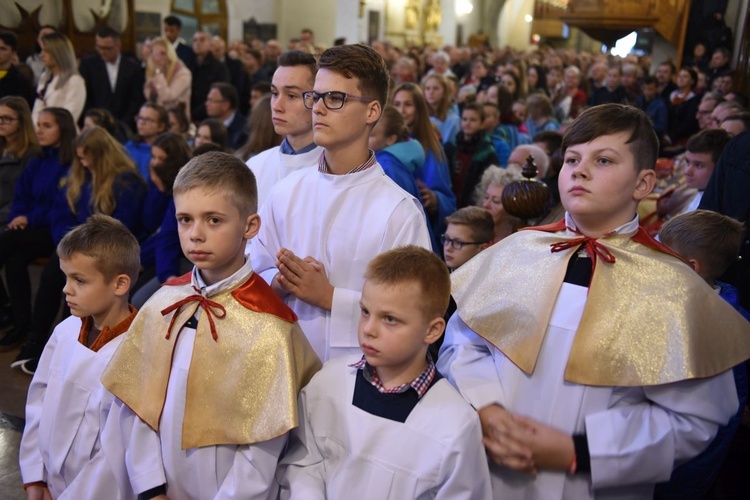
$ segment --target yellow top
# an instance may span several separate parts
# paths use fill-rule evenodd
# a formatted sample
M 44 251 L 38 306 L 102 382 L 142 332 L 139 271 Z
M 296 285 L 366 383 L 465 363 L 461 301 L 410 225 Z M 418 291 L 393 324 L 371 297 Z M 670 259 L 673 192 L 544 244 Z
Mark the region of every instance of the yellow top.
M 299 391 L 321 367 L 320 361 L 296 322 L 296 317 L 259 276 L 252 272 L 247 279 L 211 297 L 214 313 L 202 310 L 199 318 L 188 378 L 182 440 L 182 449 L 221 444 L 249 444 L 265 441 L 281 435 L 298 425 L 297 400 Z M 163 286 L 139 312 L 103 375 L 102 383 L 154 430 L 158 431 L 170 375 L 172 356 L 180 329 L 195 313 L 201 302 L 191 301 L 165 314 L 161 312 L 178 302 L 198 294 L 188 281 L 182 279 L 177 286 Z M 215 313 L 216 307 L 223 307 L 226 313 L 221 317 Z M 211 332 L 210 318 L 215 324 L 216 340 Z M 173 320 L 175 327 L 168 335 L 167 330 Z

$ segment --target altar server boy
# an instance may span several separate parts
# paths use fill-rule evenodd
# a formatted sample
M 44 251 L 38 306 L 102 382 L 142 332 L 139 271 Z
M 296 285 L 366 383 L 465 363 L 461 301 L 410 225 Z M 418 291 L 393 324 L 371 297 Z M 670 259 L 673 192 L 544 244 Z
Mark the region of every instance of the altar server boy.
M 97 494 L 88 485 L 89 474 L 83 473 L 89 461 L 100 452 L 99 433 L 114 398 L 100 384 L 101 375 L 135 316 L 137 311 L 128 304 L 129 289 L 139 274 L 140 252 L 137 240 L 121 222 L 106 215 L 94 215 L 63 237 L 57 248 L 61 268 L 66 277 L 64 293 L 72 315 L 58 325 L 46 345 L 28 392 L 26 411 L 26 423 L 19 453 L 21 473 L 28 498 L 59 498 L 71 487 L 91 499 Z M 115 493 L 107 498 L 117 498 Z
M 476 413 L 439 373 L 427 351 L 428 346 L 442 335 L 445 324 L 443 317 L 449 301 L 450 280 L 446 265 L 432 252 L 412 245 L 382 253 L 367 266 L 360 303 L 358 338 L 363 355 L 342 357 L 329 361 L 300 394 L 300 427 L 293 431 L 289 451 L 282 461 L 278 474 L 283 499 L 363 498 L 404 500 L 422 498 L 482 500 L 491 498 L 489 473 L 483 448 L 480 423 Z
M 739 405 L 730 368 L 750 357 L 750 328 L 745 320 L 713 291 L 686 263 L 650 238 L 638 224 L 636 204 L 652 191 L 658 142 L 648 118 L 640 109 L 610 103 L 586 110 L 567 130 L 562 147 L 565 158 L 558 182 L 566 216 L 558 224 L 521 231 L 479 254 L 453 274 L 452 290 L 459 309 L 449 323 L 438 366 L 477 410 L 482 421 L 486 448 L 491 461 L 494 498 L 651 498 L 654 483 L 668 480 L 674 467 L 703 451 L 716 433 L 737 411 Z
M 256 239 L 251 244 L 252 265 L 297 314 L 302 328 L 319 356 L 324 360 L 339 355 L 357 353 L 356 322 L 365 266 L 377 255 L 392 248 L 411 244 L 431 248 L 425 216 L 420 202 L 397 186 L 385 173 L 368 147 L 370 133 L 380 117 L 388 97 L 389 72 L 382 57 L 370 47 L 360 44 L 331 47 L 320 56 L 313 90 L 302 93 L 305 106 L 312 111 L 314 143 L 324 148 L 315 168 L 300 169 L 277 183 L 260 213 L 264 222 Z
M 229 154 L 212 152 L 194 158 L 178 173 L 173 189 L 180 242 L 184 254 L 195 266 L 191 273 L 167 283 L 144 305 L 103 376 L 102 382 L 117 398 L 102 437 L 102 444 L 122 490 L 146 499 L 161 496 L 183 499 L 231 498 L 264 499 L 274 496 L 273 483 L 278 458 L 286 443 L 288 431 L 297 426 L 297 399 L 299 391 L 321 365 L 296 322 L 296 316 L 252 269 L 244 255 L 245 243 L 257 233 L 259 226 L 255 178 L 246 165 Z

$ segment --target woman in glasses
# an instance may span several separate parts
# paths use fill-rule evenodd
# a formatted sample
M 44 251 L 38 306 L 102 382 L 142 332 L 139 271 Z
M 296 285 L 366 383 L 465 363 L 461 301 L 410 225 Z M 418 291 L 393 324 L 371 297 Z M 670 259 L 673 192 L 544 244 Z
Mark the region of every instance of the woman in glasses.
M 8 291 L 0 284 L 0 297 L 4 306 L 9 296 L 12 310 L 1 308 L 0 328 L 11 324 L 15 327 L 0 338 L 0 351 L 10 350 L 22 342 L 31 326 L 31 288 L 28 265 L 37 258 L 46 257 L 55 250 L 49 223 L 50 210 L 72 162 L 77 129 L 70 111 L 62 108 L 47 108 L 40 113 L 37 128 L 38 140 L 43 149 L 43 154 L 30 160 L 15 184 L 15 189 L 6 231 L 0 234 L 0 267 L 4 266 L 8 283 L 12 285 Z M 0 104 L 0 130 L 3 126 L 2 119 L 6 111 Z
M 16 180 L 23 171 L 26 165 L 31 159 L 39 156 L 40 152 L 38 140 L 35 134 L 33 123 L 27 102 L 23 98 L 16 96 L 7 96 L 0 99 L 0 224 L 7 222 L 10 205 L 14 192 L 14 187 Z
M 84 108 L 87 94 L 84 80 L 78 72 L 78 66 L 73 47 L 70 41 L 65 35 L 58 33 L 52 33 L 41 37 L 42 51 L 40 55 L 45 67 L 40 77 L 37 89 L 37 97 L 32 111 L 33 123 L 37 122 L 40 112 L 47 107 L 60 107 L 68 110 L 75 120 L 79 119 Z
M 168 108 L 174 107 L 179 103 L 183 103 L 189 116 L 192 81 L 192 73 L 178 57 L 171 43 L 164 36 L 151 40 L 151 50 L 146 67 L 146 81 L 144 87 L 145 98 L 149 101 Z
M 135 163 L 143 178 L 149 180 L 149 165 L 151 158 L 153 141 L 162 133 L 169 129 L 169 116 L 167 110 L 163 107 L 157 104 L 147 102 L 140 109 L 136 118 L 137 134 L 133 140 L 127 142 L 125 145 L 126 150 Z

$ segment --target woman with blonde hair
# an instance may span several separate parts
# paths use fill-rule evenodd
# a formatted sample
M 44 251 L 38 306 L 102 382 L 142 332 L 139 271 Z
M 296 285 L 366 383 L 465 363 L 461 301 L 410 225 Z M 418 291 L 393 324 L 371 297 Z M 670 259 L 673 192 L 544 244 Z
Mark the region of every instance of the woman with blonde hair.
M 192 73 L 177 56 L 172 44 L 165 37 L 159 37 L 151 40 L 151 49 L 146 68 L 146 81 L 144 85 L 144 94 L 146 99 L 151 102 L 167 108 L 175 107 L 179 103 L 184 103 L 186 110 L 189 114 L 192 82 Z
M 40 112 L 47 107 L 60 107 L 68 110 L 75 120 L 79 119 L 83 111 L 87 95 L 85 82 L 78 72 L 78 65 L 73 47 L 69 39 L 61 33 L 52 33 L 41 37 L 42 50 L 40 57 L 46 67 L 40 77 L 37 89 L 37 97 L 32 112 L 33 123 L 36 123 Z
M 425 99 L 428 105 L 430 118 L 440 134 L 441 140 L 444 145 L 454 141 L 457 134 L 460 129 L 460 117 L 453 105 L 453 93 L 454 91 L 452 83 L 444 77 L 436 74 L 431 74 L 426 77 L 423 84 Z
M 475 192 L 475 201 L 477 206 L 480 206 L 486 210 L 492 215 L 494 226 L 494 231 L 493 244 L 513 233 L 523 224 L 522 220 L 516 217 L 509 215 L 505 210 L 502 203 L 502 196 L 505 186 L 511 183 L 522 179 L 521 175 L 517 172 L 506 170 L 494 165 L 488 167 L 483 174 Z
M 425 153 L 425 161 L 422 167 L 414 171 L 420 193 L 420 198 L 427 216 L 431 232 L 433 248 L 436 253 L 442 256 L 442 245 L 439 240 L 439 236 L 445 231 L 445 218 L 456 210 L 456 199 L 451 187 L 450 174 L 446 157 L 436 131 L 431 121 L 428 104 L 420 87 L 413 83 L 403 83 L 394 89 L 392 101 L 393 106 L 401 113 L 412 137 L 420 143 Z
M 75 156 L 67 178 L 67 184 L 60 192 L 50 212 L 52 238 L 56 246 L 69 230 L 84 222 L 91 214 L 104 214 L 120 220 L 140 241 L 145 236 L 142 227 L 142 210 L 146 193 L 146 184 L 120 143 L 101 127 L 95 126 L 83 131 L 75 140 Z M 11 365 L 29 374 L 34 373 L 61 303 L 61 291 L 65 284 L 65 276 L 60 269 L 57 253 L 53 251 L 41 274 L 40 283 L 34 303 L 32 325 L 27 341 Z

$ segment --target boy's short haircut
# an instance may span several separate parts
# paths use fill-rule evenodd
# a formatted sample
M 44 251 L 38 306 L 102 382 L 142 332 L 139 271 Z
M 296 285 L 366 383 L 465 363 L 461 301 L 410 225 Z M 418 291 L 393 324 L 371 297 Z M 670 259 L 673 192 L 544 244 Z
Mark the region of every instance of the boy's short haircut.
M 461 114 L 466 111 L 473 111 L 479 114 L 481 122 L 485 120 L 486 116 L 483 106 L 481 104 L 474 102 L 471 102 L 464 104 L 463 109 Z
M 659 145 L 657 136 L 647 115 L 640 109 L 627 105 L 610 103 L 589 108 L 579 115 L 567 130 L 563 138 L 561 149 L 563 155 L 570 146 L 588 143 L 601 136 L 626 132 L 631 134 L 626 142 L 630 147 L 636 162 L 637 171 L 655 168 Z
M 74 228 L 65 235 L 57 246 L 57 254 L 60 260 L 65 260 L 77 253 L 94 259 L 95 268 L 104 276 L 106 282 L 110 282 L 123 273 L 130 277 L 131 285 L 135 283 L 140 271 L 140 248 L 137 240 L 128 228 L 120 221 L 109 216 L 101 214 L 93 214 L 84 223 Z
M 731 139 L 730 134 L 722 129 L 706 129 L 690 137 L 686 145 L 686 150 L 691 153 L 710 153 L 712 157 L 713 162 L 716 163 L 724 149 Z
M 665 66 L 669 67 L 671 74 L 675 74 L 676 72 L 676 67 L 671 61 L 667 60 L 666 60 L 662 62 L 657 66 Z
M 286 51 L 280 54 L 277 59 L 277 67 L 286 67 L 305 66 L 310 70 L 312 78 L 314 79 L 317 73 L 318 67 L 315 56 L 307 52 L 300 50 L 289 50 L 291 51 Z
M 255 91 L 260 92 L 264 94 L 269 94 L 271 91 L 271 83 L 267 81 L 259 81 L 259 82 L 253 85 L 251 89 L 251 91 Z
M 696 260 L 700 263 L 705 275 L 712 279 L 716 279 L 723 274 L 732 263 L 737 260 L 744 237 L 744 226 L 741 222 L 719 213 L 706 210 L 697 210 L 674 217 L 666 222 L 659 232 L 659 238 L 661 242 L 686 258 Z
M 17 36 L 14 32 L 4 29 L 0 29 L 0 40 L 6 45 L 10 47 L 13 52 L 17 52 L 18 48 L 18 40 Z
M 745 130 L 750 130 L 750 112 L 743 112 L 728 116 L 721 122 L 724 123 L 728 121 L 738 121 L 742 122 Z
M 457 210 L 445 218 L 446 224 L 462 225 L 467 227 L 470 231 L 471 237 L 474 242 L 488 243 L 492 241 L 494 236 L 494 222 L 491 214 L 485 209 L 475 206 L 468 206 Z
M 431 251 L 415 246 L 405 246 L 382 253 L 373 259 L 368 265 L 364 276 L 365 280 L 381 285 L 396 286 L 411 282 L 417 284 L 421 291 L 421 308 L 427 319 L 443 317 L 448 307 L 450 298 L 450 278 L 448 270 L 444 262 Z
M 500 111 L 499 107 L 495 104 L 490 102 L 484 102 L 486 103 L 481 104 L 486 117 L 488 115 L 488 111 L 486 110 L 490 109 L 493 114 L 493 116 L 497 116 L 499 119 L 500 115 Z
M 232 155 L 221 152 L 209 152 L 193 158 L 180 170 L 174 182 L 173 191 L 175 197 L 194 189 L 204 189 L 208 191 L 223 191 L 236 207 L 243 218 L 256 213 L 258 201 L 256 179 L 251 170 L 239 159 Z
M 642 81 L 642 85 L 658 85 L 658 81 L 655 76 L 651 75 L 648 75 L 644 77 Z
M 348 79 L 357 78 L 362 97 L 374 98 L 378 100 L 383 109 L 387 103 L 389 94 L 390 76 L 385 60 L 372 48 L 363 44 L 349 44 L 351 45 L 336 46 L 329 48 L 322 53 L 318 62 L 318 69 L 325 69 L 340 74 Z
M 103 27 L 97 31 L 96 36 L 100 38 L 110 38 L 116 41 L 120 41 L 120 34 L 115 30 L 109 27 Z

